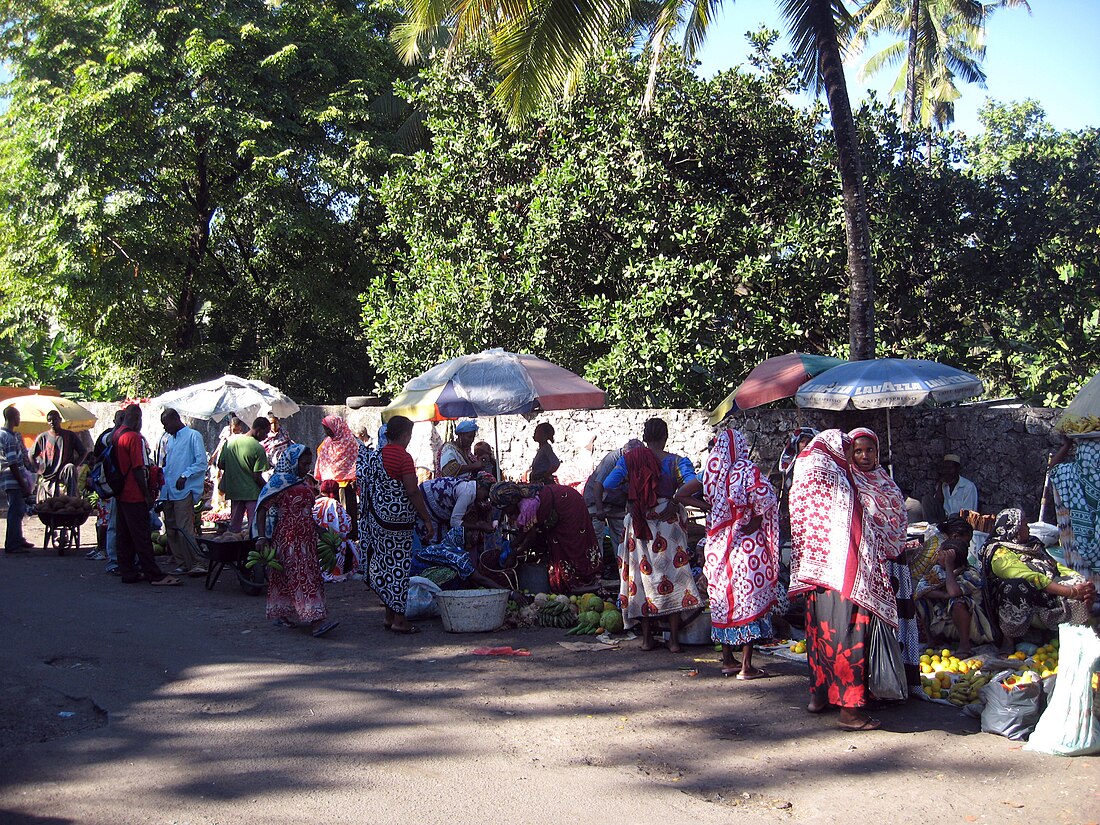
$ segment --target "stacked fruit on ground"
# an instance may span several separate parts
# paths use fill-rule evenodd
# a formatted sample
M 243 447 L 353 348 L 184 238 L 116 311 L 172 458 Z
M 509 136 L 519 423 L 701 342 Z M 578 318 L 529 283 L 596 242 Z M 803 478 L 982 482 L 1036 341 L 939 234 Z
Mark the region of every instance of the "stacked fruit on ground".
M 578 596 L 569 596 L 539 593 L 535 595 L 531 604 L 536 609 L 537 622 L 540 626 L 567 629 L 573 635 L 592 635 L 604 632 L 621 632 L 624 626 L 622 616 L 618 609 L 610 602 L 605 601 L 598 595 L 589 593 Z
M 1058 673 L 1059 641 L 1055 639 L 1047 644 L 1036 648 L 1032 651 L 1030 646 L 1020 645 L 1014 653 L 1009 655 L 1008 659 L 1020 663 L 1016 669 L 1022 668 L 1027 672 L 1034 672 L 1044 679 Z
M 979 672 L 984 662 L 978 658 L 960 659 L 947 649 L 937 650 L 930 648 L 920 658 L 920 665 L 922 689 L 926 696 L 933 699 L 944 699 L 958 705 L 968 704 L 974 700 L 960 701 L 963 697 L 976 696 L 979 688 L 990 680 L 988 675 Z

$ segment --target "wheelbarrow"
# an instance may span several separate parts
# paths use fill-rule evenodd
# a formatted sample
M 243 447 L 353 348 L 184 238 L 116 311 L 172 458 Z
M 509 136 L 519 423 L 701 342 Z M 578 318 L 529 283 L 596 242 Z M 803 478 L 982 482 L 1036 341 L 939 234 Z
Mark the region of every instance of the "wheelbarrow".
M 205 537 L 196 537 L 200 552 L 206 557 L 208 570 L 205 581 L 205 588 L 212 591 L 225 567 L 231 568 L 235 574 L 241 589 L 246 594 L 255 596 L 263 593 L 266 587 L 265 567 L 258 565 L 250 569 L 246 565 L 248 555 L 255 547 L 255 541 L 251 539 L 221 541 Z
M 64 513 L 36 511 L 39 519 L 46 528 L 43 540 L 43 550 L 51 546 L 56 550 L 59 556 L 64 556 L 67 549 L 72 547 L 79 551 L 81 547 L 80 529 L 89 517 L 90 512 L 78 513 Z

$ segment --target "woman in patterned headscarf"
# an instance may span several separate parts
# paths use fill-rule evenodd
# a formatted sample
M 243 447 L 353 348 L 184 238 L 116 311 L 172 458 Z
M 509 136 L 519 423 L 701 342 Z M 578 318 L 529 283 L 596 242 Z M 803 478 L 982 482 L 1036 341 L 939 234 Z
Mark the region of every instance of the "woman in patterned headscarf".
M 274 546 L 280 568 L 268 567 L 267 617 L 279 626 L 295 627 L 294 619 L 309 623 L 312 635 L 319 638 L 337 626 L 338 622 L 329 620 L 317 551 L 317 531 L 313 516 L 314 493 L 307 480 L 312 458 L 311 451 L 303 445 L 291 443 L 283 453 L 273 475 L 261 491 L 252 528 L 257 550 L 263 551 L 268 545 Z
M 920 648 L 919 631 L 912 578 L 904 553 L 907 527 L 907 515 L 904 496 L 890 475 L 880 464 L 880 448 L 878 435 L 868 428 L 858 428 L 847 433 L 853 448 L 852 470 L 863 505 L 881 529 L 876 534 L 881 542 L 879 554 L 886 559 L 887 570 L 896 599 L 898 616 L 897 638 L 900 645 L 908 686 L 920 687 L 920 657 L 924 649 Z
M 1046 629 L 1053 630 L 1061 623 L 1083 624 L 1088 621 L 1091 603 L 1096 594 L 1095 586 L 1067 567 L 1058 563 L 1048 554 L 1040 541 L 1031 537 L 1021 509 L 1005 509 L 998 515 L 991 535 L 981 553 L 983 572 L 990 617 L 997 624 L 1002 635 L 1001 649 L 1003 653 L 1012 653 L 1016 643 L 1036 621 Z
M 775 490 L 750 459 L 748 444 L 739 430 L 727 429 L 717 435 L 703 474 L 702 495 L 709 507 L 704 567 L 709 593 L 713 640 L 723 646 L 723 674 L 745 680 L 763 677 L 767 673 L 751 664 L 753 642 L 772 636 L 770 613 L 778 598 L 779 536 L 778 501 Z M 733 656 L 736 647 L 741 647 L 742 661 L 739 666 Z
M 868 701 L 868 651 L 872 621 L 880 621 L 896 630 L 899 618 L 878 532 L 881 528 L 862 503 L 851 465 L 853 449 L 851 439 L 842 431 L 830 428 L 814 438 L 796 463 L 791 494 L 792 553 L 790 594 L 806 593 L 807 652 L 811 679 L 809 713 L 823 713 L 831 704 L 840 707 L 839 728 L 858 731 L 878 729 L 881 723 L 862 712 Z
M 515 549 L 517 556 L 529 548 L 545 550 L 549 565 L 550 590 L 555 593 L 568 594 L 589 589 L 597 582 L 601 568 L 599 547 L 583 496 L 572 488 L 557 484 L 522 484 L 511 482 L 498 482 L 489 489 L 489 500 L 493 505 L 514 518 L 524 537 Z
M 316 472 L 318 481 L 323 482 L 330 479 L 336 481 L 339 487 L 337 499 L 347 511 L 353 525 L 357 525 L 359 516 L 356 491 L 357 463 L 361 442 L 357 439 L 344 419 L 336 415 L 328 415 L 321 420 L 326 437 L 318 447 Z M 356 529 L 351 538 L 358 538 Z
M 1096 439 L 1075 439 L 1065 436 L 1059 450 L 1052 458 L 1050 480 L 1054 490 L 1061 546 L 1068 564 L 1095 584 L 1100 583 L 1100 442 Z

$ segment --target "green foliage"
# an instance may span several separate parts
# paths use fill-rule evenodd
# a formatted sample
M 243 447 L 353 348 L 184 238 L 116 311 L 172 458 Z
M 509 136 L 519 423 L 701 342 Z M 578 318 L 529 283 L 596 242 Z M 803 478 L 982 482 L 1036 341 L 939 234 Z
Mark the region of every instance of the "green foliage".
M 670 57 L 660 76 L 653 112 L 642 121 L 634 109 L 646 81 L 640 60 L 610 52 L 583 82 L 571 104 L 545 107 L 521 129 L 509 130 L 491 103 L 492 74 L 475 58 L 426 75 L 416 101 L 428 111 L 433 149 L 412 157 L 381 186 L 388 241 L 401 249 L 400 265 L 374 281 L 363 297 L 364 326 L 384 390 L 394 391 L 409 377 L 448 357 L 493 346 L 529 351 L 563 364 L 607 389 L 612 404 L 712 405 L 759 360 L 791 349 L 845 355 L 844 244 L 832 142 L 820 123 L 821 111 L 799 112 L 784 101 L 794 79 L 791 65 L 770 56 L 767 32 L 754 36 L 761 76 L 730 72 L 703 82 Z M 1097 353 L 1098 144 L 1096 131 L 1058 134 L 1032 105 L 986 108 L 986 133 L 972 142 L 950 132 L 934 137 L 931 163 L 922 150 L 928 137 L 902 131 L 896 114 L 873 102 L 858 114 L 879 284 L 880 355 L 933 358 L 971 370 L 986 379 L 991 394 L 1063 403 L 1076 385 L 1100 368 Z
M 327 398 L 370 379 L 358 331 L 355 297 L 378 264 L 375 205 L 361 196 L 388 167 L 388 138 L 398 120 L 375 112 L 400 70 L 388 45 L 388 14 L 351 4 L 270 4 L 257 0 L 133 4 L 117 0 L 98 5 L 42 0 L 6 2 L 0 56 L 12 73 L 3 90 L 12 100 L 0 123 L 0 293 L 80 335 L 93 350 L 99 373 L 130 374 L 136 391 L 147 393 L 230 370 L 293 386 L 300 399 Z
M 373 358 L 389 391 L 443 358 L 492 346 L 536 352 L 601 384 L 614 404 L 710 404 L 719 386 L 739 375 L 759 356 L 795 349 L 832 352 L 845 337 L 843 236 L 839 214 L 827 196 L 834 186 L 825 137 L 814 127 L 817 114 L 797 111 L 780 96 L 792 77 L 789 65 L 775 78 L 730 72 L 703 82 L 672 56 L 662 74 L 652 116 L 639 120 L 636 105 L 646 81 L 645 66 L 624 52 L 609 52 L 583 82 L 570 106 L 547 106 L 524 127 L 510 131 L 492 104 L 492 73 L 474 57 L 458 64 L 451 75 L 437 68 L 428 75 L 416 102 L 431 113 L 432 150 L 412 158 L 380 188 L 390 235 L 404 243 L 403 266 L 377 279 L 363 297 L 365 327 Z

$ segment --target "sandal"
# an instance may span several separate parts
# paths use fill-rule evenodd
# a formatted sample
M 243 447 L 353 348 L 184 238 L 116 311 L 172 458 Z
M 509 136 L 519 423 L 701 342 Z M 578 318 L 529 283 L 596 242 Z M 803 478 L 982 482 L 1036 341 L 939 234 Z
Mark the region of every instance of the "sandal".
M 761 668 L 754 668 L 747 674 L 741 672 L 737 672 L 735 677 L 737 680 L 746 681 L 762 678 L 769 678 L 769 674 Z
M 339 621 L 328 621 L 311 631 L 311 635 L 316 638 L 318 638 L 328 633 L 339 625 Z
M 296 624 L 285 617 L 282 617 L 277 619 L 272 622 L 273 626 L 277 627 L 286 628 L 295 628 L 298 626 Z
M 391 626 L 386 628 L 389 632 L 404 635 L 416 634 L 421 632 L 419 627 L 410 625 L 402 628 Z
M 182 580 L 172 575 L 167 575 L 159 579 L 149 582 L 153 586 L 159 586 L 163 587 L 174 586 L 178 586 L 182 584 Z
M 842 722 L 838 722 L 837 726 L 840 730 L 857 732 L 875 730 L 881 727 L 881 721 L 868 717 L 858 723 L 851 724 Z

